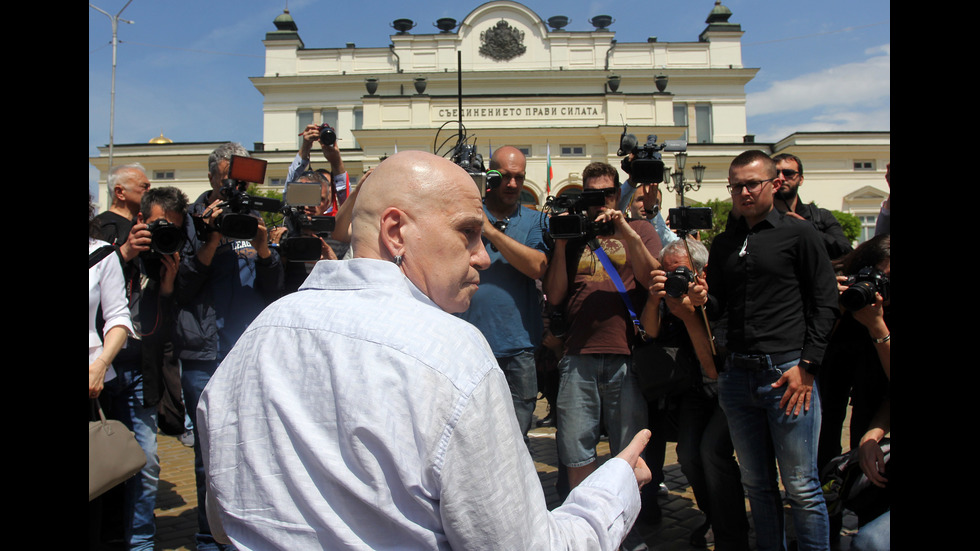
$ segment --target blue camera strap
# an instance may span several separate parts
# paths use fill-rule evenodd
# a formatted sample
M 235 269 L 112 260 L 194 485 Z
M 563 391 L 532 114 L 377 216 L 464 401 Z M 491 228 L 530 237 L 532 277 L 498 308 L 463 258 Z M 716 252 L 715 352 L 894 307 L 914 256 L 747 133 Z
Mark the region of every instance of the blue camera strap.
M 608 275 L 615 285 L 629 313 L 633 323 L 641 338 L 645 341 L 651 340 L 647 335 L 633 307 L 623 283 L 616 268 L 609 257 L 602 248 L 597 239 L 592 239 L 589 244 L 600 261 Z

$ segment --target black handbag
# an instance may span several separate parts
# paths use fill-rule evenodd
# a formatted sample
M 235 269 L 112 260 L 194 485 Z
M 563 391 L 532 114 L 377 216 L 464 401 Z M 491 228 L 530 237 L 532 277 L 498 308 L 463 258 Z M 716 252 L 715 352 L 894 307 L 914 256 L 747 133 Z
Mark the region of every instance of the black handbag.
M 637 343 L 632 346 L 632 368 L 645 399 L 649 402 L 654 402 L 662 398 L 678 394 L 691 388 L 700 378 L 700 368 L 692 356 L 687 350 L 676 347 L 663 346 L 655 340 L 647 340 L 646 333 L 636 314 L 625 288 L 615 268 L 602 248 L 595 242 L 591 246 L 620 294 L 639 336 Z
M 649 402 L 653 402 L 674 396 L 692 388 L 700 378 L 700 369 L 689 351 L 681 347 L 664 346 L 655 340 L 635 344 L 632 351 L 632 362 L 633 370 L 644 398 Z

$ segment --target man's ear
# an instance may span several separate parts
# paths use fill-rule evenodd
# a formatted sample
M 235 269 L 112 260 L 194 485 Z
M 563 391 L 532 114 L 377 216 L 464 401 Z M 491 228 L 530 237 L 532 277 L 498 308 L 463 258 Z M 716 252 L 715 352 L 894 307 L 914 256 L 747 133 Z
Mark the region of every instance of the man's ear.
M 379 249 L 382 254 L 387 253 L 392 258 L 404 254 L 405 244 L 404 228 L 407 217 L 403 211 L 395 207 L 389 207 L 381 214 L 379 238 Z

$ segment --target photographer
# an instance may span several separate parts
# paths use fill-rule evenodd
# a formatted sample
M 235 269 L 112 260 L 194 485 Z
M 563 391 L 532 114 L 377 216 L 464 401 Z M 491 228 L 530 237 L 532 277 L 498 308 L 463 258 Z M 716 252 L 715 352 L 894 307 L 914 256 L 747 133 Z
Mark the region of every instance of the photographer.
M 651 279 L 650 272 L 660 267 L 656 257 L 662 245 L 651 224 L 641 221 L 628 222 L 622 212 L 614 209 L 619 199 L 619 174 L 615 167 L 595 161 L 583 170 L 584 189 L 599 191 L 604 195 L 604 206 L 590 206 L 584 216 L 611 231 L 611 235 L 589 236 L 574 239 L 555 238 L 554 252 L 542 284 L 549 303 L 564 308 L 568 325 L 565 354 L 559 365 L 562 381 L 557 400 L 558 441 L 559 455 L 568 467 L 570 489 L 574 489 L 583 479 L 596 469 L 596 446 L 599 440 L 600 415 L 604 415 L 612 454 L 618 453 L 632 435 L 646 425 L 646 406 L 633 375 L 629 371 L 630 347 L 635 331 L 629 313 L 614 284 L 594 251 L 599 244 L 610 259 L 633 304 L 642 304 Z M 555 219 L 570 215 L 566 213 L 552 218 L 552 229 Z
M 229 207 L 222 193 L 231 166 L 232 156 L 249 157 L 247 150 L 238 143 L 224 143 L 211 153 L 208 160 L 209 179 L 213 190 L 201 195 L 190 207 L 188 218 L 197 223 L 189 223 L 188 234 L 190 249 L 187 255 L 182 257 L 177 278 L 175 296 L 178 306 L 176 317 L 175 345 L 182 365 L 182 380 L 186 409 L 191 415 L 195 415 L 200 394 L 219 364 L 252 320 L 270 303 L 280 296 L 283 288 L 283 267 L 278 253 L 270 247 L 266 227 L 258 213 L 253 211 L 247 215 L 257 219 L 256 234 L 251 240 L 226 237 L 217 229 L 216 222 Z M 194 428 L 195 471 L 198 497 L 198 521 L 197 548 L 202 550 L 220 548 L 211 535 L 204 509 L 206 487 L 200 445 L 198 425 L 195 421 Z
M 287 173 L 287 182 L 296 181 L 297 175 L 310 172 L 310 154 L 314 142 L 319 143 L 325 159 L 331 164 L 331 171 L 317 169 L 326 179 L 323 190 L 323 201 L 314 214 L 321 215 L 335 215 L 350 193 L 349 176 L 345 169 L 336 140 L 336 135 L 329 125 L 317 125 L 309 124 L 301 134 L 303 142 Z M 329 186 L 330 179 L 333 183 L 333 187 Z
M 841 433 L 849 401 L 851 405 L 850 436 L 850 449 L 858 449 L 862 435 L 868 430 L 877 409 L 887 395 L 890 377 L 890 334 L 889 325 L 891 317 L 890 284 L 890 235 L 882 234 L 862 243 L 850 254 L 840 260 L 842 274 L 837 277 L 841 300 L 841 316 L 828 344 L 824 369 L 821 373 L 820 395 L 823 411 L 818 452 L 818 460 L 821 467 L 841 453 Z M 833 537 L 839 534 L 839 525 L 830 531 Z M 841 519 L 835 518 L 831 523 L 838 523 Z
M 315 171 L 307 171 L 297 178 L 296 184 L 315 184 L 321 188 L 321 205 L 293 206 L 287 207 L 285 225 L 274 228 L 270 231 L 270 243 L 277 247 L 284 265 L 284 280 L 283 295 L 296 291 L 312 270 L 318 260 L 336 260 L 347 252 L 350 244 L 332 240 L 326 240 L 315 230 L 312 220 L 326 203 L 324 196 L 330 197 L 330 184 L 327 176 Z M 294 237 L 314 237 L 320 241 L 320 257 L 312 260 L 299 261 L 289 258 L 290 250 L 286 247 L 287 239 Z M 304 258 L 312 258 L 307 253 L 316 254 L 311 250 L 303 250 Z
M 157 451 L 157 406 L 164 391 L 163 370 L 165 346 L 171 342 L 173 323 L 173 308 L 172 297 L 181 250 L 185 244 L 183 229 L 188 200 L 182 191 L 174 187 L 151 188 L 142 194 L 140 210 L 130 233 L 134 241 L 147 244 L 136 247 L 142 251 L 127 264 L 135 271 L 135 278 L 129 289 L 129 308 L 137 337 L 130 337 L 125 348 L 119 353 L 113 363 L 118 376 L 107 383 L 101 399 L 104 411 L 108 417 L 121 420 L 134 434 L 146 457 L 146 463 L 138 474 L 123 484 L 123 532 L 129 549 L 152 548 L 155 533 L 154 512 L 160 467 Z
M 676 361 L 680 365 L 698 365 L 698 376 L 692 386 L 666 398 L 661 410 L 660 400 L 649 403 L 650 427 L 654 435 L 647 449 L 648 464 L 653 472 L 657 471 L 656 461 L 650 456 L 657 454 L 662 465 L 668 423 L 676 430 L 677 454 L 683 472 L 693 490 L 698 507 L 705 515 L 705 522 L 690 535 L 691 546 L 704 547 L 707 530 L 713 527 L 716 550 L 747 550 L 749 525 L 745 513 L 743 488 L 726 417 L 717 401 L 717 371 L 704 316 L 696 309 L 707 301 L 707 290 L 703 272 L 709 254 L 703 243 L 691 237 L 669 243 L 662 250 L 659 258 L 663 268 L 650 273 L 653 279 L 641 319 L 647 334 L 661 346 L 677 349 Z M 651 367 L 634 364 L 634 370 Z

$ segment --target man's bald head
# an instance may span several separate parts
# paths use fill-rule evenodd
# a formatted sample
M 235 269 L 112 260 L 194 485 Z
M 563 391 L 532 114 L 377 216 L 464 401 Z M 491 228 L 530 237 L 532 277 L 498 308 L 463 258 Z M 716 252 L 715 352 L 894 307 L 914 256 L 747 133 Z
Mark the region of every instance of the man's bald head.
M 493 153 L 490 164 L 490 169 L 499 171 L 501 175 L 501 185 L 487 192 L 487 207 L 498 216 L 509 216 L 516 208 L 520 200 L 520 195 L 523 189 L 526 172 L 526 158 L 520 150 L 512 146 L 504 146 L 499 148 Z
M 352 215 L 352 245 L 354 257 L 394 261 L 398 257 L 401 270 L 422 292 L 447 312 L 460 312 L 466 309 L 479 281 L 477 270 L 488 268 L 489 260 L 481 239 L 483 218 L 482 201 L 472 178 L 461 168 L 445 158 L 419 151 L 404 151 L 388 158 L 378 165 L 359 191 Z

